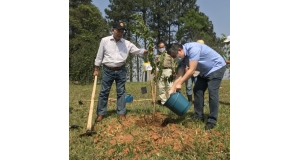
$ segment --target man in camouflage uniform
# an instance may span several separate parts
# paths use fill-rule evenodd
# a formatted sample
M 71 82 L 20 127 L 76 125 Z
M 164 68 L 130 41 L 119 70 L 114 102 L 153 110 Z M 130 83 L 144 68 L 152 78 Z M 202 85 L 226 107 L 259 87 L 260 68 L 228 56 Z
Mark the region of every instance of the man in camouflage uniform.
M 164 63 L 164 68 L 162 72 L 162 75 L 158 83 L 159 95 L 159 96 L 161 100 L 161 105 L 163 105 L 166 101 L 167 99 L 165 95 L 165 83 L 167 83 L 168 93 L 171 88 L 173 84 L 173 82 L 164 81 L 164 78 L 169 78 L 167 77 L 172 76 L 172 70 L 174 74 L 175 72 L 175 65 L 173 61 L 173 58 L 169 56 L 171 55 L 165 54 Z M 165 46 L 164 42 L 160 42 L 158 46 L 157 54 L 155 58 L 155 63 L 157 67 L 159 66 L 161 53 L 165 51 Z

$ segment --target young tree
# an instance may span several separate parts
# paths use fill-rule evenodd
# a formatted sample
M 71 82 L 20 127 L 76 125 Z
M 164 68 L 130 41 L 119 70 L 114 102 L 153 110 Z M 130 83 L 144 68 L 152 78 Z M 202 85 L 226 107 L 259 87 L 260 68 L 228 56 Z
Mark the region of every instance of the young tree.
M 153 2 L 148 0 L 134 0 L 134 1 L 136 5 L 135 10 L 136 8 L 136 13 L 142 13 L 143 21 L 144 25 L 147 25 L 150 9 L 150 8 L 153 4 Z M 147 56 L 144 56 L 143 58 L 144 62 L 148 62 L 149 60 Z M 144 40 L 144 48 L 147 48 L 147 41 L 146 39 L 142 39 Z M 147 81 L 147 74 L 145 71 L 145 81 Z

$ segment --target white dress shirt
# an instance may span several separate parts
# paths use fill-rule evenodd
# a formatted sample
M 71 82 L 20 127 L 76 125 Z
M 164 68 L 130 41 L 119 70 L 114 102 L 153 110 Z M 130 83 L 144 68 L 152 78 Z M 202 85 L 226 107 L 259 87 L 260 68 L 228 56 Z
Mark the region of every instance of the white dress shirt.
M 146 49 L 138 49 L 134 44 L 129 41 L 122 38 L 117 42 L 115 40 L 112 35 L 102 38 L 95 61 L 95 66 L 100 66 L 102 63 L 109 67 L 119 67 L 125 64 L 127 58 L 129 54 L 130 53 L 137 54 L 135 55 L 143 56 L 144 50 Z

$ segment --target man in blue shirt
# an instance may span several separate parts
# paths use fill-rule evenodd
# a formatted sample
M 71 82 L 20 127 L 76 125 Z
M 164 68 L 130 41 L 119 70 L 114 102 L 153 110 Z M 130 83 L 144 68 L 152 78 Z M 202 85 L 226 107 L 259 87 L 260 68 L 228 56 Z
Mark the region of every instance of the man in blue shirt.
M 182 45 L 176 43 L 172 44 L 169 50 L 168 54 L 177 61 L 180 66 L 175 80 L 172 87 L 169 92 L 169 96 L 177 91 L 181 89 L 182 84 L 192 76 L 196 69 L 201 72 L 200 73 L 197 78 L 197 81 L 193 89 L 195 102 L 194 105 L 194 112 L 195 110 L 194 119 L 200 119 L 203 123 L 204 121 L 203 109 L 204 105 L 204 92 L 208 87 L 209 93 L 209 104 L 210 112 L 205 129 L 206 130 L 213 129 L 217 122 L 219 103 L 219 89 L 224 73 L 226 69 L 226 64 L 223 58 L 215 51 L 211 48 L 204 44 L 193 42 Z M 189 69 L 185 74 L 185 67 L 189 65 Z

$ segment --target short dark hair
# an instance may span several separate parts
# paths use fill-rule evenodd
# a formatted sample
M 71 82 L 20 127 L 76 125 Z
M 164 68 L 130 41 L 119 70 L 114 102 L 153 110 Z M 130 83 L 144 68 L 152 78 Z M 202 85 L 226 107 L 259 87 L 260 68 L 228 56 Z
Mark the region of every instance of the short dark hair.
M 171 46 L 169 50 L 169 53 L 167 54 L 171 54 L 172 52 L 178 54 L 178 50 L 179 48 L 183 49 L 183 46 L 182 45 L 177 43 L 173 43 L 172 45 L 171 43 Z
M 158 48 L 160 44 L 163 43 L 166 48 L 166 43 L 162 41 L 159 43 L 158 44 Z

